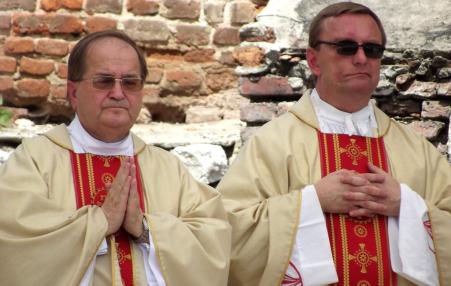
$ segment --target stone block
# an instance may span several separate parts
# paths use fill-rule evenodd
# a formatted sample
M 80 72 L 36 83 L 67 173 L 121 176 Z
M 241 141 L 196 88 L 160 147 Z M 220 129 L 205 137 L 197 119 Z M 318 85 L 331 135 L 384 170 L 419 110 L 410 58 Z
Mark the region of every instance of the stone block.
M 411 96 L 423 98 L 432 98 L 436 96 L 437 94 L 437 83 L 433 82 L 424 82 L 415 80 L 406 91 L 400 93 L 403 95 L 407 96 Z
M 17 81 L 16 87 L 17 85 L 18 96 L 15 103 L 20 106 L 41 102 L 45 100 L 49 94 L 50 90 L 50 84 L 48 80 L 25 78 Z
M 30 53 L 34 51 L 34 46 L 33 39 L 30 37 L 9 37 L 5 39 L 4 50 L 6 54 L 21 54 Z
M 221 146 L 209 144 L 193 144 L 185 146 L 179 146 L 170 151 L 175 154 L 184 164 L 194 178 L 206 184 L 218 182 L 224 175 L 228 167 L 226 154 L 224 150 Z
M 256 12 L 255 5 L 252 3 L 247 1 L 243 1 L 239 0 L 231 3 L 230 8 L 231 22 L 235 25 L 240 25 L 248 23 L 254 22 L 256 14 Z
M 185 111 L 186 117 L 185 122 L 188 123 L 195 123 L 208 122 L 221 120 L 221 111 L 220 109 L 216 107 L 196 106 L 191 106 Z
M 67 64 L 63 63 L 58 63 L 57 66 L 57 71 L 56 69 L 57 75 L 58 77 L 63 79 L 67 79 L 68 72 L 68 68 Z
M 147 83 L 158 84 L 161 80 L 163 76 L 163 69 L 159 68 L 148 68 L 149 73 L 148 74 L 146 81 Z
M 163 88 L 168 91 L 171 92 L 185 94 L 189 94 L 200 89 L 203 79 L 198 73 L 189 70 L 171 69 L 166 72 L 163 84 Z
M 451 67 L 445 67 L 437 69 L 436 74 L 437 78 L 440 79 L 444 79 L 451 78 Z
M 51 85 L 49 95 L 51 101 L 54 102 L 65 102 L 67 99 L 67 89 L 66 85 Z
M 151 43 L 167 44 L 171 34 L 169 29 L 167 25 L 164 21 L 152 20 L 139 20 L 131 19 L 126 21 L 122 24 L 124 24 L 125 32 L 133 39 L 138 42 Z
M 88 17 L 86 21 L 85 30 L 90 33 L 106 30 L 112 29 L 116 29 L 117 25 L 117 20 L 106 17 L 98 16 L 90 16 L 92 17 Z
M 120 14 L 122 9 L 122 0 L 86 0 L 85 5 L 85 11 L 90 14 L 99 13 L 109 13 Z
M 14 57 L 2 56 L 0 56 L 0 73 L 14 73 L 16 70 L 17 65 L 16 60 Z
M 50 33 L 55 34 L 80 34 L 83 30 L 83 23 L 81 19 L 76 16 L 65 14 L 56 14 L 49 19 L 49 29 Z
M 260 102 L 258 103 L 251 103 L 244 105 L 240 108 L 240 120 L 249 123 L 260 124 L 265 123 L 271 120 L 276 117 L 277 111 L 277 105 L 272 102 Z
M 256 81 L 252 81 L 248 78 L 240 78 L 239 85 L 239 90 L 242 95 L 246 97 L 256 97 L 254 96 L 263 97 L 280 97 L 293 96 L 295 95 L 291 86 L 287 78 L 284 77 L 272 76 L 271 77 L 267 76 L 268 77 L 263 77 Z
M 201 4 L 199 0 L 164 0 L 163 4 L 167 9 L 161 13 L 164 17 L 171 19 L 198 19 L 200 15 Z
M 20 72 L 32 75 L 47 75 L 54 71 L 54 64 L 53 60 L 39 59 L 35 59 L 27 57 L 22 57 L 20 61 Z
M 447 81 L 449 82 L 437 83 L 437 95 L 440 96 L 451 97 L 451 82 Z
M 127 5 L 127 10 L 132 13 L 136 15 L 154 15 L 158 14 L 159 10 L 159 1 L 155 0 L 128 0 Z
M 233 54 L 234 59 L 242 66 L 249 67 L 255 67 L 260 66 L 263 61 L 265 56 L 264 52 L 261 48 L 253 46 L 250 46 L 246 47 L 238 47 L 234 49 Z
M 0 35 L 8 35 L 11 28 L 11 15 L 9 14 L 4 13 L 0 13 Z
M 201 25 L 180 24 L 176 26 L 176 32 L 175 37 L 178 43 L 187 45 L 192 46 L 197 46 L 208 45 L 211 31 L 211 29 L 209 26 Z
M 218 27 L 215 32 L 213 36 L 213 42 L 218 45 L 238 45 L 240 42 L 239 33 L 239 29 L 234 27 Z
M 253 136 L 256 131 L 261 127 L 259 126 L 249 126 L 244 128 L 243 128 L 240 133 L 240 137 L 242 142 L 244 143 L 245 142 Z
M 29 11 L 34 11 L 36 7 L 36 4 L 37 0 L 3 0 L 1 1 L 0 2 L 0 11 L 12 10 L 17 9 L 21 9 Z
M 415 121 L 408 124 L 415 132 L 425 137 L 429 140 L 435 140 L 438 136 L 439 134 L 445 126 L 445 123 L 437 121 L 427 120 L 425 121 Z
M 404 116 L 419 115 L 421 112 L 421 102 L 416 100 L 408 99 L 397 99 L 390 98 L 383 101 L 379 104 L 380 109 L 389 115 L 394 116 Z
M 14 82 L 12 78 L 11 77 L 1 76 L 0 77 L 0 95 L 9 92 L 13 89 Z
M 439 101 L 423 101 L 422 104 L 422 109 L 421 116 L 422 118 L 437 119 L 448 119 L 451 115 L 451 107 L 449 102 Z
M 219 56 L 219 61 L 222 65 L 223 64 L 231 66 L 236 66 L 237 64 L 233 56 L 233 52 L 231 51 L 221 51 L 220 58 Z
M 237 77 L 234 73 L 233 70 L 224 70 L 220 71 L 215 71 L 207 72 L 206 79 L 206 83 L 209 89 L 210 89 L 215 92 L 222 90 L 226 90 L 232 88 L 236 88 L 237 84 Z
M 225 1 L 217 0 L 208 0 L 204 5 L 204 12 L 207 22 L 211 24 L 215 24 L 223 22 L 224 18 L 224 13 Z
M 267 42 L 274 43 L 276 39 L 275 33 L 273 28 L 263 25 L 262 23 L 256 22 L 257 23 L 252 23 L 245 25 L 240 28 L 240 39 L 241 41 L 252 42 Z
M 192 62 L 201 63 L 214 61 L 214 57 L 215 51 L 214 49 L 196 49 L 194 50 L 189 51 L 184 55 L 184 59 L 189 62 Z
M 49 39 L 37 39 L 35 45 L 35 51 L 38 53 L 46 55 L 55 56 L 66 56 L 68 53 L 68 46 L 69 46 L 68 42 L 64 41 L 65 40 Z

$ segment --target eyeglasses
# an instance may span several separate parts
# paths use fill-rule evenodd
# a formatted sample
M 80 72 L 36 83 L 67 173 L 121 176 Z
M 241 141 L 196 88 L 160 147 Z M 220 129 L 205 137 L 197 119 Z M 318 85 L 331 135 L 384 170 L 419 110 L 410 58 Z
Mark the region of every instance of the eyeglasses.
M 125 92 L 135 92 L 140 91 L 143 87 L 143 80 L 138 77 L 130 77 L 116 78 L 112 76 L 108 75 L 98 75 L 91 78 L 81 80 L 90 80 L 94 88 L 100 90 L 111 90 L 114 86 L 116 81 L 120 82 L 122 90 Z
M 349 40 L 344 40 L 335 42 L 322 41 L 318 41 L 318 44 L 334 45 L 336 49 L 337 54 L 348 56 L 355 55 L 357 52 L 359 47 L 362 47 L 366 57 L 376 59 L 380 59 L 383 55 L 385 47 L 379 44 L 373 43 L 368 43 L 358 44 L 357 42 Z

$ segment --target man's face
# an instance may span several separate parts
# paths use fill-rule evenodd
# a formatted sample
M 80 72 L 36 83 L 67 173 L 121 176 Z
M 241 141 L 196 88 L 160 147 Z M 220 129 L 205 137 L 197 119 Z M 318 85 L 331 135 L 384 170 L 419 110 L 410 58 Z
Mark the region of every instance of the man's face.
M 94 137 L 102 141 L 109 142 L 119 141 L 127 135 L 138 115 L 141 107 L 143 94 L 141 90 L 132 92 L 123 90 L 118 80 L 111 89 L 103 90 L 94 87 L 91 80 L 93 77 L 106 76 L 111 76 L 115 78 L 134 77 L 140 77 L 140 65 L 137 53 L 134 49 L 125 42 L 116 38 L 102 38 L 91 43 L 87 50 L 86 57 L 86 68 L 83 79 L 88 79 L 77 82 L 68 82 L 68 93 L 71 104 L 78 116 L 83 127 Z
M 380 59 L 368 58 L 365 54 L 362 47 L 358 49 L 356 54 L 347 56 L 338 54 L 334 45 L 320 44 L 317 49 L 309 49 L 308 53 L 309 63 L 313 73 L 317 76 L 317 90 L 323 90 L 324 95 L 331 94 L 347 94 L 350 96 L 357 96 L 368 102 L 379 81 Z M 374 19 L 368 15 L 360 14 L 344 14 L 337 17 L 326 18 L 323 22 L 319 41 L 335 42 L 345 40 L 355 41 L 359 44 L 368 43 L 382 44 L 382 38 L 381 33 Z

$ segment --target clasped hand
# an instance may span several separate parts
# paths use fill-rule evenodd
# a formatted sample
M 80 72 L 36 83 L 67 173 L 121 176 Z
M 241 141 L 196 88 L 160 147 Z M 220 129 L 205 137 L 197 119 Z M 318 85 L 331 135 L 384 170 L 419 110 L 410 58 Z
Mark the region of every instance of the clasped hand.
M 124 230 L 134 237 L 139 237 L 143 231 L 142 221 L 144 217 L 139 205 L 139 198 L 137 189 L 136 172 L 136 168 L 133 157 L 127 157 L 127 159 L 123 160 L 115 178 L 114 181 L 106 186 L 107 191 L 107 195 L 103 204 L 101 207 L 108 221 L 108 225 L 107 236 L 117 232 L 121 226 L 125 229 Z
M 324 212 L 335 213 L 346 213 L 353 217 L 371 217 L 377 214 L 387 216 L 399 216 L 400 204 L 400 185 L 392 176 L 369 162 L 369 173 L 360 174 L 354 171 L 344 169 L 331 173 L 320 180 L 314 185 L 322 208 Z

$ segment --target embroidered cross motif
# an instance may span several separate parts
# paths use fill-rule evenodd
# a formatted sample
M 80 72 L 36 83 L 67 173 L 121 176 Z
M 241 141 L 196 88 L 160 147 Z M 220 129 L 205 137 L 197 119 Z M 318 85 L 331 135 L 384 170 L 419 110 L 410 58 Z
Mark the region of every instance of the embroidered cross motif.
M 344 153 L 352 160 L 352 164 L 355 165 L 357 165 L 357 160 L 360 160 L 363 156 L 367 157 L 367 151 L 362 151 L 356 144 L 355 145 L 356 141 L 355 139 L 350 139 L 351 143 L 349 144 L 344 148 L 340 147 L 339 150 L 340 154 Z
M 371 264 L 371 260 L 372 261 L 377 263 L 377 258 L 374 256 L 371 257 L 369 253 L 365 248 L 365 244 L 361 243 L 360 242 L 359 247 L 360 249 L 353 254 L 355 255 L 349 255 L 349 260 L 355 260 L 355 262 L 361 266 L 361 273 L 367 273 L 367 267 Z

